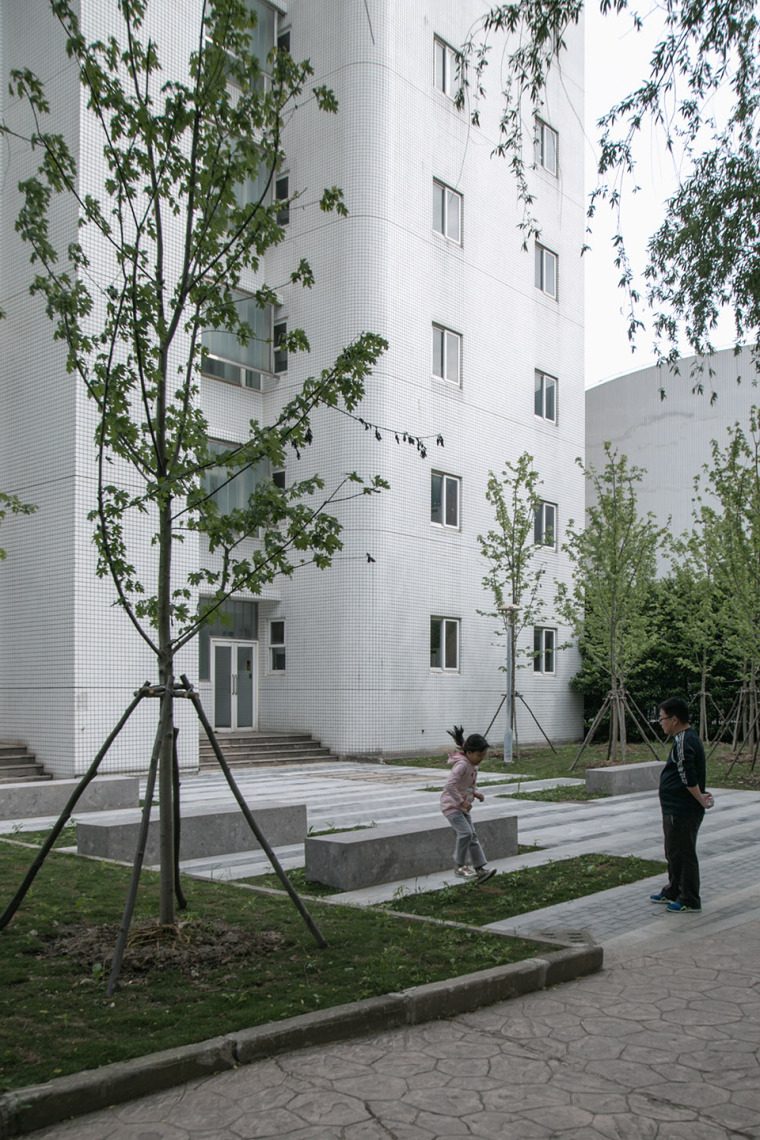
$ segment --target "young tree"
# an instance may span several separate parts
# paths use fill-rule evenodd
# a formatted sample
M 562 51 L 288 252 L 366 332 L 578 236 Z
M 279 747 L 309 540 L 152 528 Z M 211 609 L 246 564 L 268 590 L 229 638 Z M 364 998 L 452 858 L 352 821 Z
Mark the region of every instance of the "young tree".
M 157 660 L 160 715 L 149 779 L 158 771 L 161 826 L 161 923 L 174 922 L 172 776 L 176 655 L 234 592 L 260 588 L 308 561 L 326 568 L 341 546 L 341 525 L 329 509 L 332 502 L 381 490 L 385 481 L 348 472 L 340 486 L 327 488 L 314 473 L 283 488 L 263 477 L 244 504 L 221 514 L 207 474 L 222 467 L 229 482 L 244 471 L 280 468 L 289 450 L 299 455 L 312 443 L 312 415 L 320 408 L 337 408 L 355 416 L 369 372 L 387 345 L 381 337 L 367 332 L 343 349 L 333 365 L 308 379 L 267 425 L 253 419 L 246 442 L 215 453 L 199 403 L 199 374 L 213 336 L 223 332 L 247 345 L 263 337 L 257 317 L 279 300 L 274 288 L 262 280 L 262 257 L 285 236 L 270 187 L 284 160 L 283 126 L 302 94 L 328 114 L 338 109 L 333 93 L 325 87 L 308 88 L 313 69 L 279 49 L 258 60 L 254 49 L 255 13 L 246 0 L 201 0 L 193 47 L 179 68 L 167 75 L 150 29 L 149 0 L 112 0 L 107 23 L 119 32 L 89 43 L 69 0 L 49 0 L 83 85 L 88 115 L 98 131 L 105 172 L 104 184 L 79 168 L 64 136 L 46 127 L 49 107 L 41 82 L 30 70 L 14 70 L 12 90 L 29 108 L 32 126 L 27 142 L 41 158 L 37 173 L 21 184 L 23 203 L 16 225 L 38 269 L 30 291 L 43 297 L 57 339 L 65 344 L 68 370 L 78 378 L 96 410 L 97 496 L 92 514 L 101 576 L 111 578 L 121 608 Z M 56 249 L 51 236 L 51 208 L 58 195 L 77 201 L 79 227 L 65 250 Z M 192 531 L 200 534 L 214 557 L 212 568 L 199 567 L 182 577 L 176 546 Z M 145 579 L 144 539 L 138 539 L 135 521 L 147 516 L 153 529 L 154 558 Z M 309 349 L 304 331 L 289 328 L 276 351 L 292 353 Z M 320 210 L 346 213 L 340 189 L 331 186 L 319 199 Z M 311 287 L 314 274 L 303 259 L 291 271 L 290 284 Z M 199 613 L 195 599 L 201 586 L 213 599 Z
M 663 132 L 665 148 L 675 153 L 682 174 L 679 188 L 666 204 L 664 220 L 649 242 L 649 263 L 645 273 L 647 299 L 654 312 L 654 329 L 661 358 L 673 362 L 683 353 L 678 341 L 700 354 L 712 352 L 710 337 L 722 309 L 728 305 L 733 312 L 737 343 L 751 338 L 760 352 L 760 298 L 757 249 L 759 160 L 760 28 L 754 0 L 667 0 L 657 11 L 664 13 L 664 30 L 638 87 L 609 110 L 600 121 L 599 184 L 590 197 L 589 218 L 605 199 L 618 216 L 618 231 L 613 240 L 620 281 L 630 300 L 629 335 L 632 341 L 641 327 L 640 302 L 620 225 L 620 205 L 627 182 L 635 189 L 635 139 L 648 121 Z M 515 0 L 488 7 L 462 50 L 460 103 L 468 101 L 475 121 L 484 89 L 481 75 L 500 36 L 497 59 L 504 78 L 500 141 L 496 149 L 512 163 L 525 212 L 523 224 L 525 239 L 540 232 L 525 171 L 533 140 L 525 137 L 525 126 L 542 107 L 549 70 L 560 65 L 566 29 L 580 19 L 581 0 Z M 647 17 L 626 0 L 600 0 L 602 14 L 629 12 L 633 31 L 641 30 Z M 694 386 L 705 383 L 700 373 Z
M 563 548 L 572 568 L 572 586 L 558 583 L 556 607 L 578 640 L 582 655 L 603 671 L 608 680 L 611 721 L 609 754 L 616 758 L 619 746 L 624 761 L 626 749 L 626 685 L 634 666 L 646 655 L 653 638 L 652 620 L 647 608 L 648 586 L 655 575 L 657 556 L 666 532 L 656 527 L 651 513 L 642 519 L 638 511 L 636 488 L 644 473 L 605 443 L 605 467 L 600 471 L 591 465 L 584 470 L 593 490 L 593 501 L 586 511 L 586 527 L 577 529 L 571 519 Z
M 34 513 L 37 509 L 36 505 L 22 502 L 17 495 L 0 491 L 0 526 L 7 514 L 24 515 L 28 515 Z M 0 547 L 0 560 L 6 559 L 6 551 Z
M 726 605 L 718 617 L 720 627 L 716 635 L 729 644 L 742 664 L 742 685 L 747 697 L 743 711 L 745 738 L 754 749 L 760 736 L 758 721 L 760 713 L 760 576 L 757 569 L 760 564 L 760 412 L 754 406 L 750 412 L 749 428 L 746 432 L 738 423 L 728 430 L 728 442 L 723 446 L 713 439 L 711 465 L 705 465 L 700 513 L 705 540 L 706 556 L 711 562 L 717 586 L 726 599 Z
M 546 569 L 536 556 L 540 549 L 536 544 L 534 535 L 536 514 L 541 502 L 539 492 L 541 482 L 530 455 L 524 452 L 515 463 L 507 461 L 500 477 L 489 471 L 486 498 L 493 505 L 496 527 L 485 535 L 478 536 L 482 556 L 490 566 L 482 585 L 492 594 L 496 609 L 482 614 L 495 619 L 499 623 L 494 632 L 497 636 L 511 638 L 511 659 L 518 668 L 519 656 L 534 658 L 533 647 L 518 649 L 519 634 L 535 624 L 544 608 L 544 601 L 540 594 L 540 585 Z M 514 720 L 515 672 L 513 668 L 511 675 L 510 709 Z M 508 604 L 520 607 L 509 617 L 502 607 Z

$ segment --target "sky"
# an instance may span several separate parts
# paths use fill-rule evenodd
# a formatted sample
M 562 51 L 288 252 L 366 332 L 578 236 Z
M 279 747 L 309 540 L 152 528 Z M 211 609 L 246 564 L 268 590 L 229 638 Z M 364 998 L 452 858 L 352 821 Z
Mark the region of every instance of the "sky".
M 611 239 L 615 231 L 608 208 L 601 204 L 587 240 L 592 249 L 584 255 L 586 286 L 586 387 L 651 364 L 654 360 L 652 332 L 647 328 L 637 336 L 635 353 L 631 349 L 624 310 L 627 304 L 625 293 L 617 287 L 620 272 L 614 266 Z M 637 87 L 648 72 L 649 55 L 663 25 L 654 1 L 643 33 L 632 32 L 630 16 L 599 15 L 598 0 L 593 0 L 586 6 L 586 183 L 588 192 L 596 185 L 597 119 L 617 100 Z M 637 183 L 641 188 L 637 193 L 625 192 L 622 201 L 622 230 L 636 275 L 641 274 L 646 263 L 646 241 L 657 228 L 664 212 L 664 202 L 677 185 L 676 161 L 666 153 L 661 134 L 643 134 L 637 153 L 639 163 Z M 716 349 L 731 346 L 731 322 L 727 320 L 718 328 L 714 341 Z M 640 314 L 646 323 L 648 314 L 645 307 Z

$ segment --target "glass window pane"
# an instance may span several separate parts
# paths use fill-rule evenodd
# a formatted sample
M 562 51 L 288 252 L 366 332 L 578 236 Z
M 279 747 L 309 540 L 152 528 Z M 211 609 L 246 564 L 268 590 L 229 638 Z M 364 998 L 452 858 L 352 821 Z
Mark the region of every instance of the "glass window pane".
M 445 188 L 438 183 L 434 182 L 433 187 L 434 230 L 440 233 L 444 233 L 444 210 Z
M 446 220 L 447 224 L 446 233 L 448 237 L 457 242 L 460 242 L 461 226 L 461 196 L 453 191 L 446 190 L 447 202 L 447 216 Z
M 214 649 L 214 719 L 215 727 L 225 728 L 231 726 L 231 647 L 216 645 Z
M 544 251 L 544 267 L 545 277 L 544 288 L 546 293 L 553 297 L 556 296 L 556 256 L 548 251 Z
M 541 504 L 535 509 L 534 526 L 534 544 L 540 544 L 543 540 L 543 509 Z
M 275 42 L 275 10 L 261 0 L 248 0 L 247 7 L 252 11 L 256 13 L 257 19 L 256 27 L 253 31 L 251 38 L 251 54 L 257 59 L 262 70 L 268 72 L 268 55 Z
M 458 623 L 455 621 L 445 621 L 445 669 L 458 669 Z
M 445 46 L 437 39 L 434 43 L 434 83 L 436 88 L 445 92 Z
M 441 653 L 441 619 L 432 618 L 430 628 L 430 664 L 431 668 L 442 668 Z
M 443 476 L 434 473 L 431 477 L 431 522 L 443 524 L 443 505 L 442 501 L 443 489 Z
M 534 409 L 536 415 L 543 416 L 544 412 L 544 389 L 545 377 L 541 372 L 535 372 L 535 386 Z
M 553 174 L 556 173 L 556 168 L 557 158 L 556 154 L 557 134 L 550 128 L 545 125 L 543 129 L 544 141 L 544 167 Z
M 556 538 L 555 521 L 555 509 L 553 505 L 549 504 L 544 504 L 544 542 L 548 545 L 555 545 Z
M 534 628 L 534 659 L 533 666 L 535 672 L 542 672 L 542 630 L 539 628 Z
M 443 354 L 444 334 L 444 330 L 433 325 L 433 375 L 440 377 L 444 376 Z
M 535 286 L 541 290 L 543 287 L 543 248 L 536 244 L 535 253 Z
M 284 621 L 279 620 L 270 622 L 270 641 L 272 645 L 280 645 L 284 644 Z
M 455 383 L 459 383 L 459 360 L 460 338 L 455 333 L 446 332 L 446 379 Z
M 544 632 L 544 671 L 547 673 L 554 673 L 554 630 L 545 629 Z
M 445 521 L 447 526 L 458 527 L 458 489 L 459 481 L 455 478 L 446 478 L 446 485 Z
M 547 419 L 553 421 L 556 419 L 555 405 L 555 397 L 556 383 L 554 378 L 548 376 L 544 377 L 545 387 L 545 409 L 544 414 Z

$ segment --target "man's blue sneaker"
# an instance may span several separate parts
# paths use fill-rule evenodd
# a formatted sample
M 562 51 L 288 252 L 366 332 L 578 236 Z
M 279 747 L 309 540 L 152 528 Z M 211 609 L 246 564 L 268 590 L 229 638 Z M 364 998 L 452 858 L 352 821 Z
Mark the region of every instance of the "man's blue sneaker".
M 701 911 L 701 906 L 692 907 L 684 904 L 678 901 L 668 902 L 666 909 L 670 913 L 691 912 L 697 912 Z
M 670 899 L 661 892 L 657 892 L 650 895 L 650 901 L 657 903 L 667 903 L 671 901 Z

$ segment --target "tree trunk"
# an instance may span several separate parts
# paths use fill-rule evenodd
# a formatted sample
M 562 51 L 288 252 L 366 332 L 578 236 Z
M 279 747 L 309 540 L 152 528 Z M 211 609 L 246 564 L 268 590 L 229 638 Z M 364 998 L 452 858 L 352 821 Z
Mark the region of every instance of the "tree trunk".
M 159 644 L 159 682 L 162 688 L 161 705 L 164 729 L 160 747 L 159 766 L 159 799 L 160 833 L 159 857 L 160 877 L 159 918 L 163 925 L 173 925 L 176 919 L 175 898 L 174 819 L 173 796 L 173 750 L 174 736 L 173 703 L 174 676 L 173 671 L 173 650 L 171 642 L 171 564 L 172 546 L 171 517 L 171 496 L 159 505 L 159 561 L 157 591 L 158 640 Z

